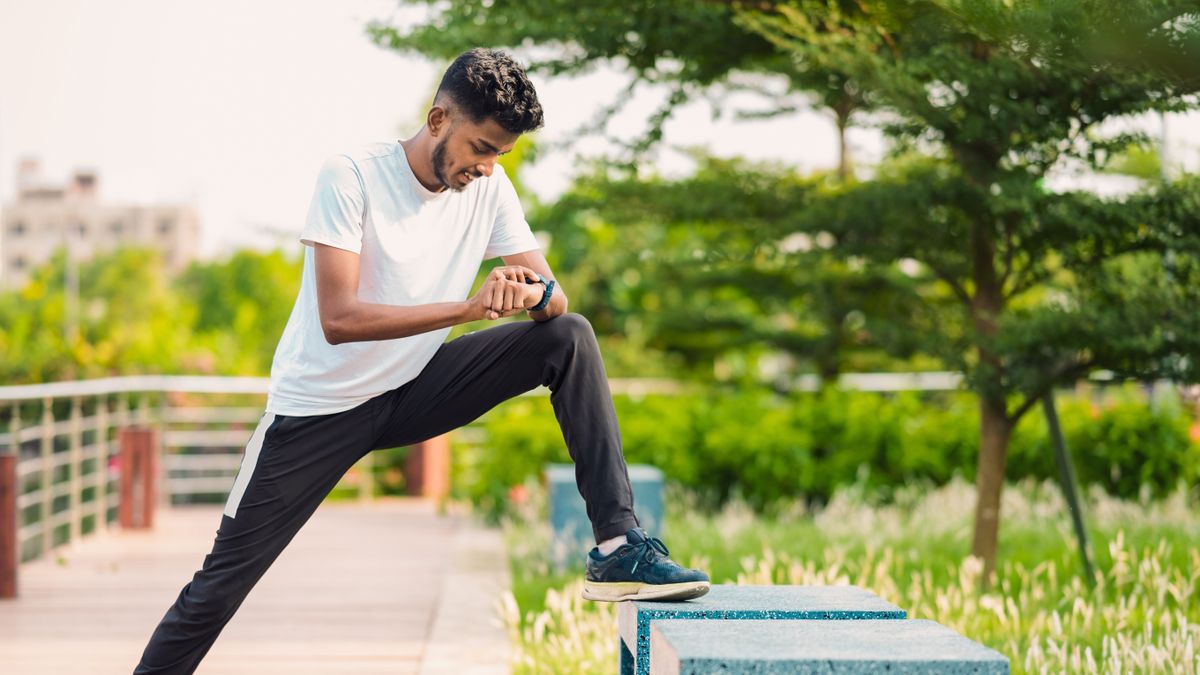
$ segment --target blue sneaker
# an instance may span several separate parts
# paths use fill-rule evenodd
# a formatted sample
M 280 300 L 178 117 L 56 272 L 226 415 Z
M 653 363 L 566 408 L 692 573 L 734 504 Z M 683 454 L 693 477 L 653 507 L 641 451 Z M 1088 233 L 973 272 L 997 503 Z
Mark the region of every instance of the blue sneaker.
M 586 575 L 583 597 L 590 600 L 614 602 L 626 600 L 687 600 L 702 596 L 710 590 L 710 579 L 705 572 L 685 568 L 668 558 L 669 551 L 660 539 L 648 537 L 642 528 L 636 526 L 626 533 L 627 542 L 606 556 L 600 554 L 598 548 L 593 547 L 587 556 Z

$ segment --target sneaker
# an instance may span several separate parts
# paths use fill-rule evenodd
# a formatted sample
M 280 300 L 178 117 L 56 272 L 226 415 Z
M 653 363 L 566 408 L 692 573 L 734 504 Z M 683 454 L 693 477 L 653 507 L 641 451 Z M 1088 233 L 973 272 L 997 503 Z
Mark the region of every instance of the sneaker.
M 601 554 L 595 546 L 587 555 L 586 574 L 583 597 L 590 600 L 614 602 L 626 600 L 687 600 L 702 596 L 710 590 L 710 579 L 705 572 L 685 568 L 668 558 L 669 551 L 660 539 L 648 537 L 642 528 L 636 526 L 626 533 L 627 541 L 607 556 Z

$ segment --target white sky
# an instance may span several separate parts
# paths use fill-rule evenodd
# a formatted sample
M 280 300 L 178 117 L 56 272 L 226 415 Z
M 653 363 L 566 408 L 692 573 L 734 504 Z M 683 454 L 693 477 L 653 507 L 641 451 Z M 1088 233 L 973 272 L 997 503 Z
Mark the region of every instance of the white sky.
M 393 0 L 342 0 L 329 2 L 121 0 L 100 3 L 83 0 L 0 0 L 0 203 L 12 200 L 14 171 L 19 156 L 38 156 L 48 181 L 64 182 L 76 167 L 99 171 L 101 199 L 123 203 L 192 202 L 199 207 L 203 230 L 201 254 L 212 257 L 242 246 L 295 245 L 321 159 L 363 143 L 407 137 L 416 131 L 443 65 L 373 47 L 364 34 L 367 20 L 397 15 Z M 804 113 L 769 121 L 712 123 L 706 104 L 695 104 L 682 110 L 667 128 L 667 145 L 704 145 L 717 155 L 777 160 L 806 170 L 832 166 L 837 158 L 833 124 L 819 113 Z M 579 79 L 547 81 L 533 77 L 546 112 L 545 141 L 559 140 L 619 94 L 625 81 L 618 72 L 601 71 Z M 540 199 L 551 199 L 566 187 L 577 163 L 575 153 L 593 154 L 604 145 L 593 141 L 550 155 L 525 170 L 525 183 Z M 1169 122 L 1171 154 L 1193 166 L 1200 157 L 1200 114 Z M 633 135 L 656 103 L 657 92 L 646 92 L 616 121 L 615 132 Z M 873 161 L 882 148 L 877 132 L 862 130 L 851 135 L 852 149 L 860 160 Z M 667 150 L 659 163 L 665 173 L 685 172 L 688 161 Z

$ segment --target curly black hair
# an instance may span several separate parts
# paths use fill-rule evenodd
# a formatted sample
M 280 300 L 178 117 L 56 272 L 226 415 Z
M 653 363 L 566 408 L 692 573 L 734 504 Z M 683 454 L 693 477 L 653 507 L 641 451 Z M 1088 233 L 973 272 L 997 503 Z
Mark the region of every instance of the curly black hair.
M 477 124 L 489 116 L 509 132 L 519 134 L 536 130 L 544 124 L 543 111 L 535 90 L 522 67 L 508 54 L 501 50 L 476 48 L 460 54 L 447 69 L 439 86 L 435 100 L 445 94 Z

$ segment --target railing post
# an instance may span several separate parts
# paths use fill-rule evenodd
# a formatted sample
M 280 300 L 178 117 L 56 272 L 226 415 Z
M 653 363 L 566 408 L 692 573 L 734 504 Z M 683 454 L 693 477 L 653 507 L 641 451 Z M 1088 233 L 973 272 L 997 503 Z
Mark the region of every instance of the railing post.
M 69 421 L 69 468 L 70 472 L 69 483 L 70 488 L 69 503 L 69 542 L 73 545 L 79 542 L 82 536 L 82 513 L 81 493 L 83 488 L 82 473 L 82 402 L 79 396 L 72 397 Z
M 9 454 L 0 453 L 0 599 L 17 597 L 17 577 L 21 554 L 20 529 L 22 524 L 20 512 L 17 505 L 21 487 L 17 474 L 17 467 L 21 460 L 20 423 L 20 401 L 13 401 L 9 432 Z
M 162 443 L 161 447 L 156 448 L 156 456 L 161 456 L 170 451 L 166 443 L 170 417 L 170 402 L 171 392 L 162 392 L 159 396 L 157 405 L 154 409 L 156 417 L 154 426 L 158 431 L 158 438 Z M 168 508 L 172 505 L 173 496 L 170 492 L 170 481 L 166 480 L 166 476 L 158 477 L 157 474 L 155 479 L 158 486 L 157 498 L 161 507 Z M 164 467 L 167 461 L 163 458 Z
M 108 419 L 108 396 L 102 394 L 97 397 L 96 402 L 95 424 L 94 507 L 94 532 L 98 533 L 107 530 L 108 501 L 107 497 L 109 468 L 108 435 L 109 430 Z
M 412 446 L 406 459 L 405 479 L 408 493 L 432 498 L 439 501 L 447 496 L 449 491 L 449 433 L 427 440 Z
M 17 579 L 19 560 L 19 525 L 17 507 L 17 497 L 18 489 L 16 470 L 18 455 L 0 452 L 0 599 L 13 598 L 17 596 Z
M 116 439 L 117 445 L 116 451 L 118 470 L 118 493 L 117 497 L 118 519 L 118 524 L 124 527 L 126 522 L 125 507 L 131 498 L 126 498 L 125 459 L 122 448 L 121 435 L 123 431 L 131 426 L 132 420 L 130 401 L 131 394 L 123 392 L 117 394 L 117 404 L 115 414 Z
M 119 509 L 121 527 L 127 529 L 148 529 L 152 527 L 156 499 L 155 478 L 157 474 L 157 435 L 155 429 L 143 427 L 127 427 L 120 430 L 121 476 L 121 491 Z
M 21 431 L 20 424 L 20 405 L 19 401 L 13 401 L 12 408 L 10 426 L 10 434 L 9 438 L 10 452 L 16 457 L 18 462 L 20 461 L 21 445 L 19 436 Z
M 161 431 L 157 428 L 151 427 L 143 445 L 143 465 L 145 469 L 145 474 L 143 482 L 143 500 L 146 505 L 144 527 L 149 528 L 153 527 L 156 506 L 160 503 L 160 491 Z
M 140 398 L 137 413 L 138 424 L 144 427 L 155 431 L 153 438 L 155 444 L 162 438 L 164 426 L 161 405 L 157 405 L 152 401 L 157 395 L 152 392 L 143 392 Z M 156 501 L 161 499 L 166 492 L 165 480 L 159 482 L 158 471 L 158 449 L 156 445 L 153 450 L 147 451 L 149 459 L 145 465 L 150 472 L 147 485 L 154 486 L 153 497 Z M 153 506 L 148 513 L 153 514 Z M 164 507 L 169 505 L 163 502 Z M 148 521 L 146 527 L 150 526 Z
M 130 425 L 130 410 L 128 393 L 118 393 L 117 398 L 117 406 L 115 418 L 116 424 L 118 431 Z
M 54 529 L 52 525 L 53 498 L 52 493 L 54 424 L 53 407 L 53 400 L 47 396 L 43 401 L 40 433 L 41 477 L 41 491 L 40 516 L 42 553 L 47 556 L 53 547 Z
M 139 398 L 135 416 L 135 422 L 140 425 L 147 426 L 150 424 L 150 414 L 149 393 L 143 393 Z

